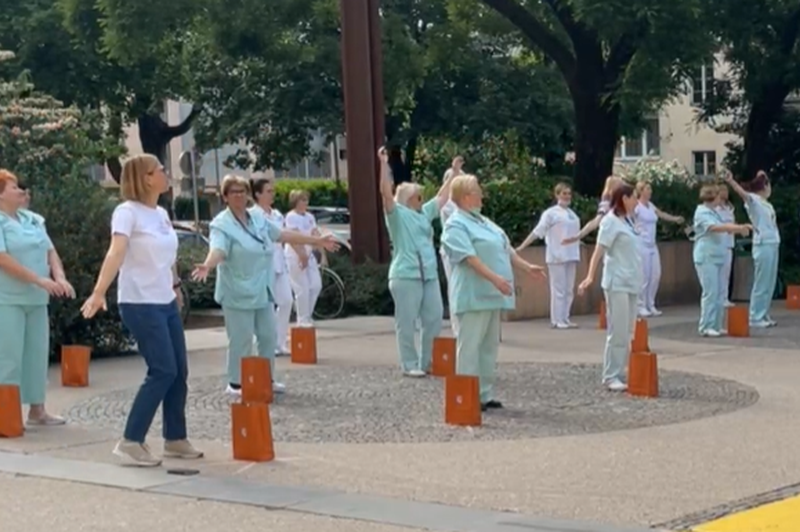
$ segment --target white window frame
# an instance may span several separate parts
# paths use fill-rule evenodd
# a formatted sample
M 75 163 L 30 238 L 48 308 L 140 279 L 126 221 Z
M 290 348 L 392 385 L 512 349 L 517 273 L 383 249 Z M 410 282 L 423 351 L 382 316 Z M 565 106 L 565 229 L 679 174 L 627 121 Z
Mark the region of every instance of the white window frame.
M 700 97 L 699 102 L 696 96 L 698 93 L 695 77 L 691 79 L 690 97 L 691 105 L 695 106 L 699 106 L 706 102 L 712 94 L 714 77 L 714 66 L 712 62 L 708 64 L 703 64 L 700 68 L 700 78 L 701 86 L 699 90 Z
M 618 147 L 619 155 L 616 159 L 620 161 L 637 161 L 646 158 L 659 157 L 661 149 L 660 124 L 660 117 L 655 117 L 650 120 L 655 120 L 657 128 L 656 135 L 658 139 L 658 154 L 653 155 L 649 154 L 653 146 L 649 146 L 648 137 L 648 132 L 647 128 L 642 130 L 641 135 L 642 155 L 627 155 L 626 150 L 626 137 L 624 136 L 620 138 Z
M 695 176 L 705 177 L 715 175 L 718 167 L 717 158 L 717 154 L 715 150 L 694 150 L 692 153 L 692 171 Z M 703 159 L 703 169 L 704 173 L 700 174 L 696 173 L 696 155 L 702 155 Z M 714 159 L 714 172 L 709 172 L 709 155 L 713 155 Z

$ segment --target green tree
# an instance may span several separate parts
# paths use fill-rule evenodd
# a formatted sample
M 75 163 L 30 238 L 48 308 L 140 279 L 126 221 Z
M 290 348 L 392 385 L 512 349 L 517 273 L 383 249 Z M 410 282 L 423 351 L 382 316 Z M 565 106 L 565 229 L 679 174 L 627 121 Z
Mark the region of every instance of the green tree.
M 122 350 L 126 343 L 113 302 L 109 312 L 89 322 L 80 317 L 81 300 L 90 294 L 110 239 L 109 225 L 111 210 L 115 204 L 89 175 L 89 165 L 120 153 L 116 141 L 105 136 L 101 116 L 95 113 L 83 113 L 75 107 L 65 107 L 50 95 L 37 91 L 26 76 L 17 79 L 0 76 L 0 151 L 3 155 L 2 166 L 13 172 L 28 185 L 32 195 L 31 209 L 45 217 L 49 234 L 61 256 L 67 275 L 79 295 L 77 300 L 53 300 L 50 306 L 51 345 L 55 352 L 60 345 L 76 343 L 92 346 L 97 352 Z M 0 66 L 14 58 L 10 52 L 0 52 Z
M 583 193 L 597 194 L 604 179 L 612 170 L 615 149 L 621 132 L 633 126 L 648 112 L 655 112 L 663 102 L 680 91 L 689 67 L 701 63 L 715 44 L 704 24 L 702 0 L 453 0 L 473 18 L 490 17 L 493 11 L 505 19 L 508 27 L 517 30 L 525 39 L 526 44 L 546 55 L 558 69 L 567 86 L 572 100 L 575 120 L 576 186 Z
M 758 170 L 769 170 L 780 162 L 774 157 L 782 151 L 772 149 L 767 141 L 784 119 L 784 109 L 787 98 L 791 93 L 800 89 L 800 5 L 797 1 L 783 0 L 749 0 L 745 2 L 733 0 L 711 0 L 707 5 L 713 32 L 724 45 L 722 51 L 728 69 L 711 98 L 706 101 L 703 119 L 716 122 L 720 117 L 724 117 L 722 129 L 741 135 L 743 139 L 743 149 L 736 168 L 744 179 L 752 179 Z

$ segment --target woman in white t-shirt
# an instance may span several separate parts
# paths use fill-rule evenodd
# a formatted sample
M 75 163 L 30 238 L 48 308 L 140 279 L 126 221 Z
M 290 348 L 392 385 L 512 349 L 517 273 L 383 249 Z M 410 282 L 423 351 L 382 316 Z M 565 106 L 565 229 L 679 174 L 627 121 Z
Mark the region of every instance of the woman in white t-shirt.
M 612 175 L 606 179 L 603 191 L 599 202 L 596 216 L 583 227 L 577 235 L 564 239 L 562 243 L 566 245 L 578 242 L 599 228 L 601 222 L 604 216 L 610 212 L 611 199 L 614 192 L 618 187 L 624 183 L 621 178 Z
M 298 327 L 313 327 L 313 312 L 321 290 L 321 277 L 318 262 L 313 252 L 312 246 L 287 244 L 285 248 L 290 280 L 295 297 Z M 293 190 L 289 196 L 289 202 L 292 209 L 284 218 L 285 229 L 296 231 L 307 236 L 321 236 L 313 215 L 307 211 L 309 200 L 309 192 L 302 190 Z
M 288 334 L 292 307 L 294 300 L 283 243 L 279 241 L 274 243 L 272 288 L 276 306 L 277 340 L 276 356 L 289 356 Z M 285 225 L 283 214 L 273 206 L 275 194 L 274 181 L 264 178 L 251 181 L 250 185 L 255 203 L 250 212 L 256 212 L 264 216 L 273 224 L 282 229 Z
M 660 256 L 657 244 L 657 224 L 659 219 L 670 222 L 680 224 L 684 223 L 684 218 L 663 212 L 650 202 L 652 191 L 650 184 L 645 181 L 639 181 L 636 186 L 638 202 L 634 211 L 635 224 L 639 238 L 639 249 L 643 270 L 643 283 L 638 302 L 638 315 L 642 317 L 659 316 L 663 313 L 654 305 L 661 278 L 661 267 Z
M 552 328 L 567 329 L 577 327 L 570 319 L 570 312 L 574 297 L 574 291 L 577 266 L 580 261 L 580 244 L 576 242 L 564 245 L 563 240 L 578 234 L 580 230 L 580 218 L 570 207 L 572 196 L 572 189 L 567 183 L 558 183 L 553 191 L 557 204 L 544 211 L 537 225 L 518 248 L 516 252 L 520 252 L 538 239 L 544 239 L 546 246 L 546 259 L 550 283 L 550 316 Z
M 114 211 L 111 223 L 111 243 L 93 292 L 82 307 L 83 316 L 88 319 L 101 310 L 106 310 L 106 293 L 119 272 L 117 288 L 120 313 L 124 324 L 134 337 L 147 366 L 147 375 L 130 408 L 123 439 L 116 445 L 113 453 L 130 465 L 152 467 L 160 465 L 163 460 L 152 455 L 145 440 L 158 408 L 162 405 L 163 417 L 164 457 L 194 459 L 204 456 L 187 439 L 185 408 L 186 404 L 188 370 L 185 339 L 179 308 L 182 304 L 176 267 L 178 240 L 166 211 L 157 205 L 158 197 L 169 189 L 169 180 L 160 162 L 152 155 L 139 155 L 125 161 L 121 178 L 121 193 L 124 200 Z

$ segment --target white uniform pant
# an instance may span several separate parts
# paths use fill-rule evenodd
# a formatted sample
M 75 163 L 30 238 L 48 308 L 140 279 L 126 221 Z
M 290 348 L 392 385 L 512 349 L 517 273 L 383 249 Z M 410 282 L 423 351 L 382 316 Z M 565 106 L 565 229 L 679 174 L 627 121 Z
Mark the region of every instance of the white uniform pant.
M 661 268 L 660 255 L 657 245 L 650 246 L 640 245 L 638 250 L 641 258 L 643 273 L 643 284 L 638 299 L 638 306 L 640 311 L 646 310 L 651 311 L 656 310 L 655 301 L 660 283 L 661 273 Z
M 440 249 L 440 253 L 447 283 L 448 303 L 449 309 L 453 308 L 452 302 L 454 301 L 451 292 L 451 284 L 452 266 L 443 250 Z M 458 319 L 455 313 L 451 311 L 449 316 L 453 337 L 458 337 Z
M 294 300 L 288 271 L 285 271 L 275 274 L 272 288 L 276 306 L 277 306 L 276 317 L 276 330 L 277 338 L 276 351 L 283 353 L 289 353 L 288 336 L 292 307 Z
M 569 324 L 570 322 L 571 307 L 574 299 L 574 288 L 578 261 L 571 261 L 560 263 L 547 263 L 550 289 L 550 317 L 552 325 Z
M 318 263 L 314 257 L 310 257 L 306 268 L 301 268 L 299 261 L 294 257 L 290 257 L 288 261 L 289 271 L 289 277 L 294 294 L 297 313 L 297 321 L 298 325 L 309 325 L 313 324 L 313 312 L 318 298 L 321 291 L 321 277 Z
M 607 318 L 607 327 L 602 380 L 604 384 L 616 380 L 625 381 L 625 375 L 630 353 L 630 347 L 634 332 L 637 315 L 636 308 L 637 294 L 617 291 L 605 291 L 605 295 Z
M 729 296 L 729 290 L 731 277 L 733 257 L 733 249 L 729 248 L 726 252 L 725 261 L 722 266 L 722 272 L 719 281 L 719 294 L 721 302 L 724 305 L 730 301 Z

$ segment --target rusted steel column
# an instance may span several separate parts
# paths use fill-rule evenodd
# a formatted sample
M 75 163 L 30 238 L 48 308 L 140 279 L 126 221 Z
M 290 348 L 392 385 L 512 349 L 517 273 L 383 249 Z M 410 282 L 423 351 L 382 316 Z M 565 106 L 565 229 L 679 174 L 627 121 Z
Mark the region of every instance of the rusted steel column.
M 389 258 L 389 246 L 383 218 L 378 181 L 379 169 L 376 153 L 384 138 L 384 110 L 382 78 L 380 21 L 378 11 L 379 0 L 341 0 L 342 48 L 341 46 L 347 150 L 348 185 L 352 254 L 354 262 L 362 262 L 367 259 L 378 262 L 386 262 Z

